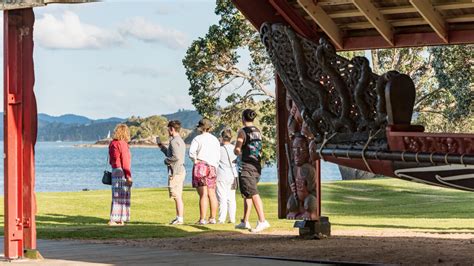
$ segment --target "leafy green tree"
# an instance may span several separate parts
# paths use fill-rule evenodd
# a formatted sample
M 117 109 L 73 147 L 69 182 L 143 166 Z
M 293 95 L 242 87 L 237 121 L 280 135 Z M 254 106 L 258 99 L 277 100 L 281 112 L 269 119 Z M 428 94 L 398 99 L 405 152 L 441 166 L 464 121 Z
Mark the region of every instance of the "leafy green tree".
M 158 136 L 163 139 L 166 139 L 168 135 L 167 130 L 167 123 L 168 123 L 167 119 L 161 116 L 156 115 L 145 118 L 140 118 L 132 117 L 127 120 L 126 124 L 129 126 L 132 139 L 145 139 L 153 137 Z
M 189 93 L 192 97 L 193 104 L 201 115 L 212 119 L 217 125 L 217 131 L 226 126 L 236 130 L 241 126 L 240 112 L 246 108 L 254 108 L 259 113 L 257 124 L 261 127 L 264 138 L 264 145 L 263 158 L 265 162 L 269 163 L 275 160 L 275 126 L 274 91 L 269 88 L 274 71 L 259 37 L 259 33 L 234 6 L 230 0 L 217 0 L 215 12 L 220 18 L 218 23 L 209 27 L 208 33 L 194 41 L 188 49 L 183 62 L 186 69 L 186 74 L 190 83 Z M 248 57 L 250 60 L 241 60 Z
M 471 116 L 472 98 L 470 94 L 473 88 L 473 45 L 463 46 L 443 46 L 431 48 L 426 47 L 372 50 L 372 57 L 374 72 L 380 74 L 393 70 L 409 75 L 414 81 L 417 94 L 415 104 L 416 117 L 414 123 L 424 125 L 427 131 L 436 132 L 468 132 L 474 129 Z

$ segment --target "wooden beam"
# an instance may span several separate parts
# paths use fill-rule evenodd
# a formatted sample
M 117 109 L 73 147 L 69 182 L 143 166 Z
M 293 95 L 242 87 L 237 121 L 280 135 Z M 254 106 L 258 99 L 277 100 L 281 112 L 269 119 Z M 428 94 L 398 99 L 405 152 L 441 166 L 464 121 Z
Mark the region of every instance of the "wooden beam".
M 411 18 L 407 19 L 391 20 L 388 22 L 394 27 L 416 26 L 423 25 L 428 25 L 428 23 L 425 19 L 421 18 Z M 357 30 L 364 29 L 369 29 L 374 28 L 372 24 L 368 22 L 357 22 L 353 23 L 348 23 L 341 26 L 341 29 Z M 449 18 L 446 19 L 446 22 L 451 23 L 455 23 L 474 22 L 474 15 L 469 14 L 467 15 L 462 15 Z
M 351 4 L 352 2 L 352 0 L 318 0 L 317 3 L 318 5 L 323 6 L 341 5 L 346 4 Z
M 438 35 L 445 43 L 448 43 L 448 35 L 446 27 L 446 23 L 439 13 L 436 10 L 431 3 L 427 0 L 410 0 L 410 2 L 417 10 L 420 14 L 428 23 Z
M 298 4 L 308 13 L 313 20 L 329 37 L 338 49 L 342 49 L 343 45 L 343 41 L 342 34 L 340 30 L 336 24 L 326 13 L 318 4 L 316 4 L 311 0 L 298 0 Z
M 447 44 L 434 32 L 428 32 L 426 33 L 418 33 L 396 34 L 394 37 L 395 43 L 395 47 L 399 48 L 402 47 L 414 47 L 427 46 L 442 45 Z M 388 44 L 382 36 L 364 36 L 362 37 L 348 37 L 344 39 L 344 49 L 340 49 L 340 51 L 375 49 L 386 48 L 394 48 Z M 449 44 L 474 44 L 474 30 L 451 30 L 449 33 Z
M 376 7 L 372 4 L 370 0 L 353 0 L 353 3 L 374 27 L 390 45 L 394 46 L 393 30 L 390 24 L 384 17 Z
M 413 13 L 418 11 L 412 6 L 399 6 L 395 7 L 387 7 L 379 9 L 380 13 L 384 15 L 388 15 L 404 13 Z M 435 8 L 440 11 L 448 10 L 461 9 L 470 8 L 474 8 L 474 2 L 470 3 L 456 3 L 442 4 L 434 5 Z M 364 15 L 357 9 L 338 11 L 332 13 L 328 13 L 328 16 L 334 19 L 335 18 L 360 17 Z
M 236 7 L 251 23 L 258 31 L 264 22 L 277 23 L 285 22 L 281 16 L 279 16 L 277 11 L 266 1 L 258 1 L 236 0 L 232 0 L 232 2 Z
M 285 20 L 296 32 L 308 39 L 318 42 L 319 38 L 316 28 L 316 26 L 312 27 L 309 25 L 308 21 L 298 14 L 286 0 L 269 0 L 269 2 Z

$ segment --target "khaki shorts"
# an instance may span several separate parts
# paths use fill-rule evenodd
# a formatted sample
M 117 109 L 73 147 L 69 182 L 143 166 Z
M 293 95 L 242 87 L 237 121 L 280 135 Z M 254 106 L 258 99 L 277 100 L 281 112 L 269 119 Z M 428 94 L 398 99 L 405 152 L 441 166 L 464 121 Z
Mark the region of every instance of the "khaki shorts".
M 169 197 L 171 198 L 175 198 L 182 197 L 183 187 L 186 173 L 184 171 L 182 174 L 174 175 L 175 176 L 170 176 L 168 180 L 169 193 Z

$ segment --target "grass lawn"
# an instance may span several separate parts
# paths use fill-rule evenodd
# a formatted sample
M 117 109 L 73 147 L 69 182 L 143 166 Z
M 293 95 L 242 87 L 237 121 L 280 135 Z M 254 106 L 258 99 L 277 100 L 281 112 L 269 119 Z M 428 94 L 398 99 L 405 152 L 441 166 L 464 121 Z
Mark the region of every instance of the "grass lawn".
M 329 217 L 334 229 L 340 230 L 363 229 L 381 229 L 385 228 L 443 232 L 474 232 L 474 193 L 433 187 L 394 179 L 377 179 L 366 181 L 340 181 L 323 184 L 323 214 Z M 228 224 L 220 225 L 197 226 L 193 224 L 198 218 L 198 196 L 194 189 L 187 187 L 184 192 L 186 226 L 170 226 L 166 224 L 174 217 L 174 202 L 170 200 L 166 189 L 133 189 L 132 194 L 132 222 L 124 227 L 107 227 L 111 196 L 109 190 L 59 193 L 38 193 L 38 213 L 37 217 L 38 237 L 43 239 L 60 238 L 93 239 L 128 238 L 169 237 L 188 236 L 205 232 L 218 231 L 234 231 L 233 226 Z M 292 228 L 293 221 L 277 220 L 277 186 L 273 184 L 260 184 L 260 190 L 264 203 L 266 215 L 274 230 L 282 229 L 287 230 Z M 242 211 L 242 201 L 238 198 L 238 217 Z M 256 216 L 253 210 L 251 220 L 254 227 Z M 3 203 L 0 207 L 3 214 Z

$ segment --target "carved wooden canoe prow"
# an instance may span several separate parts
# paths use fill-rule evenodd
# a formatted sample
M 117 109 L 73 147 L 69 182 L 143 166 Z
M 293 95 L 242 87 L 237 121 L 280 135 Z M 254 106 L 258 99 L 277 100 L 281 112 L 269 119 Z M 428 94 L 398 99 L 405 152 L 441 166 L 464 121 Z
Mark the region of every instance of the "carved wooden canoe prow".
M 321 38 L 318 44 L 298 35 L 290 28 L 282 24 L 274 24 L 264 23 L 260 31 L 262 41 L 277 72 L 287 91 L 291 115 L 288 127 L 290 135 L 297 133 L 302 134 L 308 139 L 311 160 L 321 159 L 357 169 L 413 181 L 465 190 L 474 191 L 474 134 L 424 133 L 424 127 L 411 124 L 415 99 L 415 85 L 409 76 L 393 71 L 378 75 L 372 72 L 368 59 L 364 57 L 356 57 L 349 59 L 337 55 L 333 46 L 326 39 Z

